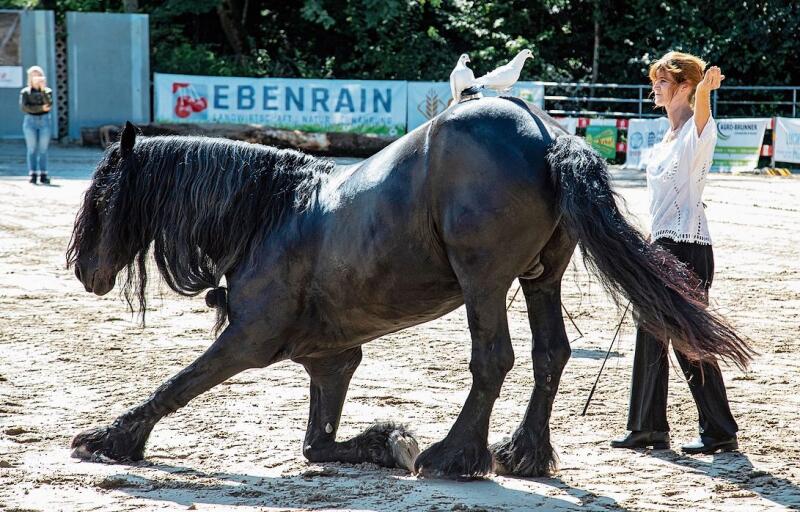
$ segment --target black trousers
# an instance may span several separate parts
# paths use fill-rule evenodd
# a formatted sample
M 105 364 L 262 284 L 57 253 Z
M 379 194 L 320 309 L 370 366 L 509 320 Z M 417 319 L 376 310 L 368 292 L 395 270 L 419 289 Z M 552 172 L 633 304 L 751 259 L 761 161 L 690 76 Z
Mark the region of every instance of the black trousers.
M 669 368 L 666 344 L 662 343 L 653 335 L 639 327 L 637 330 L 629 411 L 627 429 L 633 431 L 644 430 L 669 431 L 666 412 L 667 404 Z M 691 362 L 679 352 L 674 352 L 686 378 L 698 410 L 700 433 L 718 438 L 731 437 L 739 430 L 731 413 L 721 372 L 716 361 L 703 363 L 702 372 L 699 364 Z M 714 271 L 713 251 L 711 245 L 677 242 L 667 239 L 660 239 L 655 242 L 668 250 L 697 274 L 704 283 L 707 293 L 713 279 Z

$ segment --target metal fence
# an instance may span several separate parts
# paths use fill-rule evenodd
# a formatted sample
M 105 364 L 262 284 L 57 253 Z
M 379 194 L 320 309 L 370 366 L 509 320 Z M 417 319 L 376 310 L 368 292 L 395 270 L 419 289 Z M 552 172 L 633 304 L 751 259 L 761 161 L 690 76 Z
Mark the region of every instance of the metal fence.
M 561 116 L 637 117 L 642 118 L 664 116 L 663 112 L 655 110 L 653 102 L 650 98 L 651 87 L 646 85 L 606 84 L 551 82 L 541 82 L 545 88 L 545 109 L 551 114 Z M 800 86 L 724 86 L 712 93 L 712 110 L 715 117 L 771 117 L 776 116 L 797 117 L 800 112 Z

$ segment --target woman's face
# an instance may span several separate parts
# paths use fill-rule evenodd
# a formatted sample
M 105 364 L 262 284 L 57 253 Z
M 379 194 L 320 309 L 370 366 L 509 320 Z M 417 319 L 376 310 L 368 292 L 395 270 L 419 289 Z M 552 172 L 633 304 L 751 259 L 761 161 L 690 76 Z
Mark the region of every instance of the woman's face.
M 34 71 L 30 73 L 30 78 L 32 86 L 39 87 L 43 86 L 45 79 L 44 75 L 38 71 Z
M 675 102 L 681 103 L 684 102 L 688 105 L 688 83 L 679 84 L 672 78 L 670 74 L 664 71 L 659 71 L 656 76 L 655 80 L 652 84 L 652 90 L 654 97 L 654 102 L 656 106 L 665 108 Z

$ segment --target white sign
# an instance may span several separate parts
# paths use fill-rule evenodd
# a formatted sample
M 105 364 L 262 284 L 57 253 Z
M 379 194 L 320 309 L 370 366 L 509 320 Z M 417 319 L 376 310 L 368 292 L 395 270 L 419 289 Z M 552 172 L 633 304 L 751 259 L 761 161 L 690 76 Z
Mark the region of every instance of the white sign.
M 757 167 L 764 135 L 769 119 L 765 118 L 738 118 L 734 119 L 717 119 L 717 141 L 715 149 L 712 171 L 719 172 L 748 172 Z
M 181 122 L 258 124 L 275 128 L 294 129 L 311 132 L 341 131 L 396 136 L 405 133 L 406 119 L 406 81 L 392 81 L 303 79 L 222 77 L 159 74 L 154 74 L 155 116 L 157 122 Z
M 792 118 L 777 117 L 775 121 L 775 128 L 773 133 L 774 141 L 774 161 L 779 162 L 800 163 L 800 119 Z
M 652 148 L 663 139 L 664 135 L 670 126 L 667 117 L 652 119 L 630 119 L 627 132 L 627 148 L 625 168 L 643 169 L 646 167 L 647 159 Z
M 449 106 L 452 96 L 448 82 L 408 82 L 408 89 L 407 118 L 408 132 L 425 123 L 442 112 Z
M 570 117 L 561 117 L 559 118 L 554 118 L 557 123 L 568 133 L 572 135 L 576 135 L 578 124 L 578 118 Z
M 452 99 L 449 82 L 408 82 L 408 103 L 407 110 L 408 132 L 423 124 L 445 110 L 449 105 Z M 534 82 L 517 82 L 510 92 L 504 94 L 521 98 L 542 108 L 544 104 L 544 85 Z M 495 93 L 482 91 L 483 97 L 489 97 Z
M 23 68 L 20 66 L 0 66 L 0 88 L 21 88 L 23 85 Z

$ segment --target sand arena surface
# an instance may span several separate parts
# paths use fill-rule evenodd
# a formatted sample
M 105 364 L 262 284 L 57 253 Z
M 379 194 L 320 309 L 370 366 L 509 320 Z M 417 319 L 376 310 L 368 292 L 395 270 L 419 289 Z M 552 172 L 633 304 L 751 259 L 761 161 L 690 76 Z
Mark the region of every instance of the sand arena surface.
M 130 466 L 79 462 L 69 457 L 70 437 L 85 428 L 107 424 L 126 409 L 141 402 L 161 383 L 189 363 L 210 344 L 213 315 L 200 297 L 186 299 L 154 284 L 146 329 L 134 323 L 116 291 L 101 299 L 87 293 L 64 264 L 64 252 L 86 180 L 54 180 L 54 187 L 31 186 L 21 178 L 0 179 L 0 496 L 0 510 L 288 510 L 303 509 L 400 510 L 630 510 L 763 510 L 800 508 L 800 343 L 798 339 L 800 304 L 800 179 L 713 176 L 705 194 L 715 247 L 717 275 L 712 290 L 712 306 L 724 312 L 760 353 L 747 373 L 724 369 L 732 409 L 739 423 L 741 453 L 685 457 L 676 449 L 696 435 L 696 409 L 676 366 L 671 374 L 669 415 L 674 451 L 624 451 L 609 449 L 607 440 L 624 433 L 633 345 L 633 329 L 629 315 L 586 417 L 579 416 L 621 314 L 577 258 L 565 276 L 563 301 L 586 336 L 573 342 L 573 355 L 564 373 L 552 416 L 552 437 L 561 458 L 560 471 L 552 478 L 524 479 L 493 477 L 476 483 L 417 479 L 404 472 L 367 465 L 307 464 L 300 452 L 308 411 L 308 379 L 301 366 L 288 362 L 239 374 L 158 423 L 149 441 L 144 462 Z M 471 380 L 468 365 L 470 343 L 463 308 L 436 321 L 365 344 L 363 362 L 353 378 L 339 431 L 340 438 L 354 436 L 376 419 L 395 419 L 409 424 L 424 448 L 445 436 L 464 402 Z M 522 417 L 532 389 L 529 330 L 524 301 L 519 297 L 508 314 L 516 357 L 492 416 L 490 443 L 511 434 Z M 616 184 L 635 216 L 645 219 L 646 190 L 639 174 L 616 172 Z M 570 340 L 579 336 L 567 322 Z

